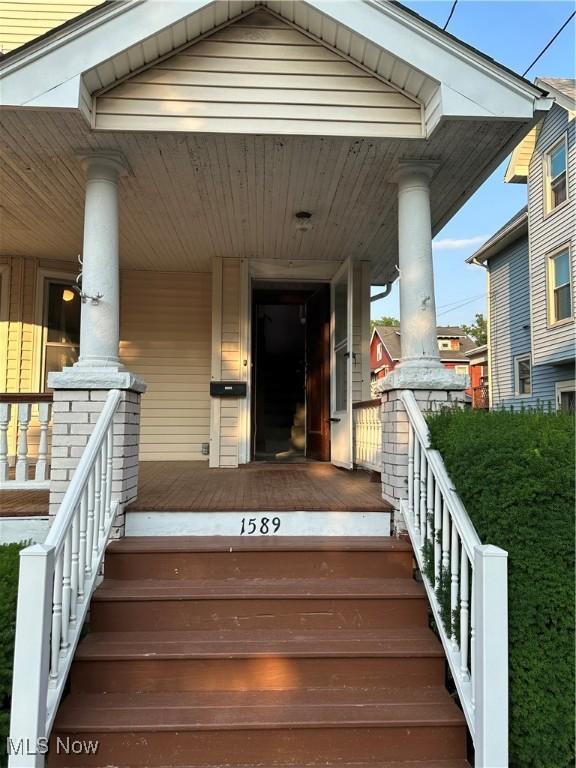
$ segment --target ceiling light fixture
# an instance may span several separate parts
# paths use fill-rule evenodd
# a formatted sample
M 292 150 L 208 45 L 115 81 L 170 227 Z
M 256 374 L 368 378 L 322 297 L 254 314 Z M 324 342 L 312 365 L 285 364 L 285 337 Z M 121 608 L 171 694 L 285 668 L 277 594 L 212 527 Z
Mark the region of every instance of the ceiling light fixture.
M 313 226 L 311 220 L 312 214 L 307 211 L 300 211 L 295 214 L 296 222 L 296 230 L 303 232 L 311 230 Z

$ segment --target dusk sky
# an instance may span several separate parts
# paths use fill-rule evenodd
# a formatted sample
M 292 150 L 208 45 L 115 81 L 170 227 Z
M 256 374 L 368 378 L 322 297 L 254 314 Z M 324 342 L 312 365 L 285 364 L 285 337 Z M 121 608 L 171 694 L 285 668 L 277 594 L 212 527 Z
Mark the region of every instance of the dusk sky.
M 486 276 L 483 268 L 467 265 L 465 261 L 480 245 L 518 211 L 526 202 L 526 185 L 503 183 L 506 161 L 492 175 L 434 239 L 434 258 L 438 325 L 450 325 L 473 322 L 476 313 L 486 313 Z M 574 3 L 570 0 L 459 0 L 447 30 L 521 75 L 574 10 Z M 575 18 L 570 23 L 533 68 L 525 76 L 531 80 L 541 76 L 574 77 L 575 45 Z M 440 26 L 444 26 L 452 5 L 452 0 L 406 0 L 402 3 Z M 389 297 L 372 304 L 372 318 L 390 315 L 399 318 L 398 286 L 397 280 Z

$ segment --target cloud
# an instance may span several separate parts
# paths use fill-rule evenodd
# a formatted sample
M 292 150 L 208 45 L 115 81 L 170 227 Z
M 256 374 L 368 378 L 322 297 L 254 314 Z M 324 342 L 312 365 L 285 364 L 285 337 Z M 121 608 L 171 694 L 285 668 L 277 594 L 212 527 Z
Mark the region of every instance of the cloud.
M 432 247 L 434 251 L 445 250 L 459 250 L 483 244 L 488 239 L 488 235 L 478 235 L 470 238 L 460 239 L 445 238 L 443 239 L 433 241 Z

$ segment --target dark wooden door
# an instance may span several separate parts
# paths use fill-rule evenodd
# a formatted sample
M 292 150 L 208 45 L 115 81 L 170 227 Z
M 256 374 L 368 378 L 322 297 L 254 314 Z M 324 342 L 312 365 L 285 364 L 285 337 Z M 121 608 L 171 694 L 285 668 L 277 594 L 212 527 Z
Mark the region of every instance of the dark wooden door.
M 306 306 L 306 453 L 308 458 L 326 461 L 330 460 L 330 294 L 329 285 L 318 287 L 312 296 L 307 299 Z

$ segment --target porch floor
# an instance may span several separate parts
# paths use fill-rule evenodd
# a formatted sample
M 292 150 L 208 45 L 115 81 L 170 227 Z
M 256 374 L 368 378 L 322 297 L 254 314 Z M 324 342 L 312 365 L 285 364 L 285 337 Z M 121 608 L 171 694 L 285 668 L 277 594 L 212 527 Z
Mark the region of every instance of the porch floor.
M 210 469 L 205 462 L 141 462 L 138 499 L 127 507 L 131 511 L 204 511 L 275 512 L 298 511 L 349 511 L 378 512 L 389 511 L 390 507 L 382 500 L 380 482 L 371 482 L 368 472 L 339 470 L 328 463 L 292 463 L 288 464 L 257 462 L 237 468 Z M 48 514 L 48 491 L 20 491 L 2 490 L 0 494 L 0 517 L 31 516 L 43 516 Z
M 139 491 L 137 500 L 127 507 L 132 511 L 238 511 L 242 512 L 259 511 L 279 512 L 288 511 L 389 511 L 389 506 L 382 500 L 380 483 L 371 482 L 367 472 L 340 470 L 327 463 L 286 464 L 257 462 L 235 468 L 210 469 L 205 462 L 145 462 L 140 465 Z

